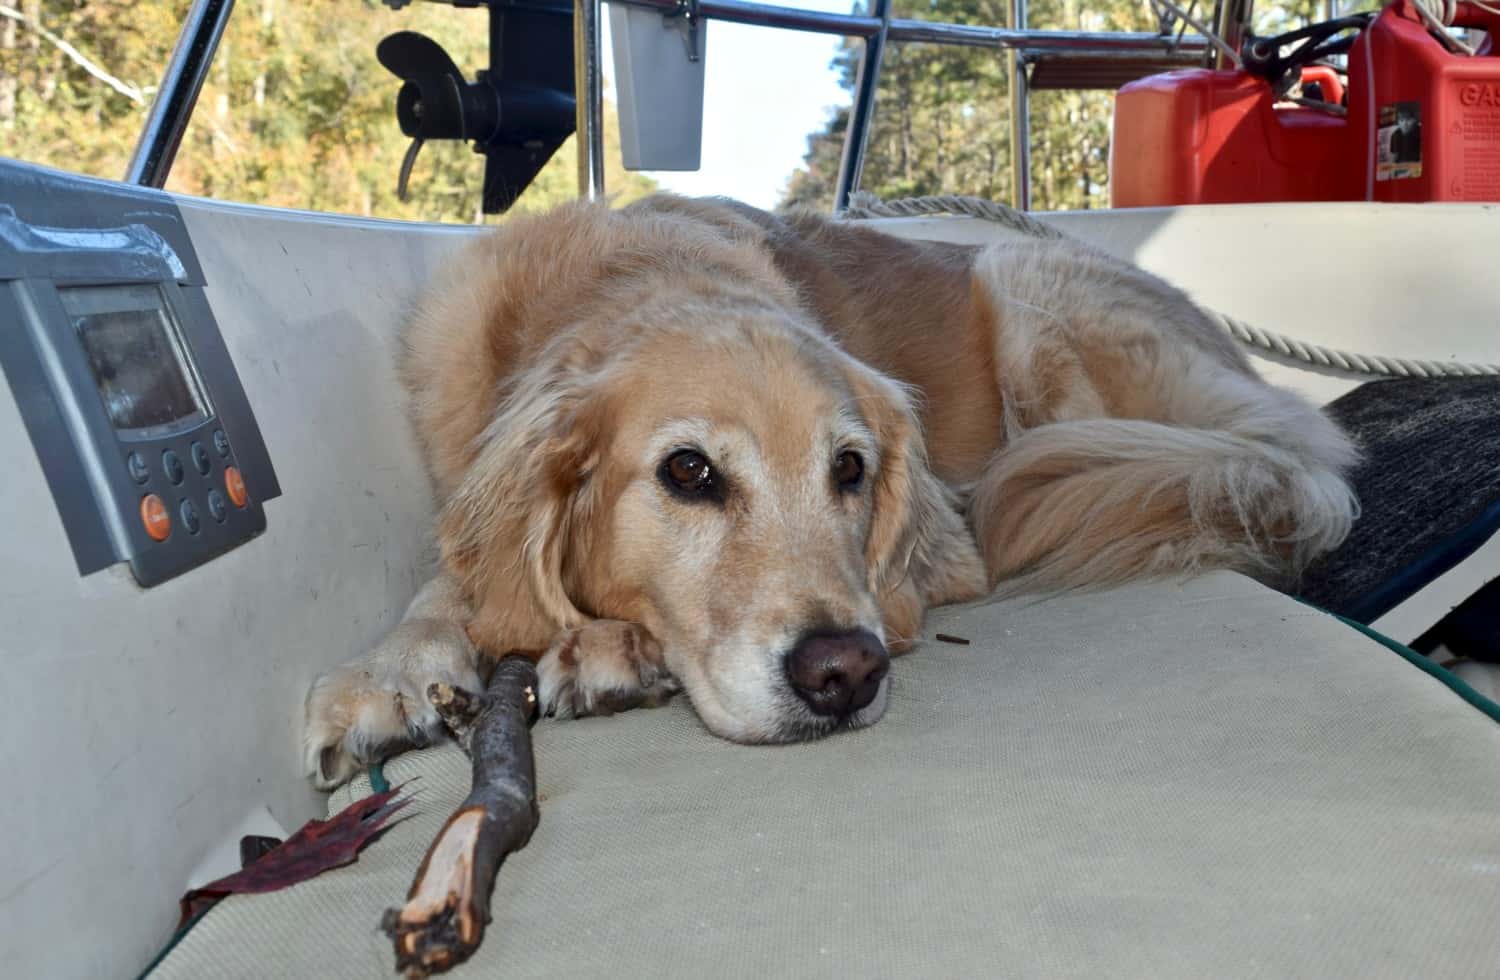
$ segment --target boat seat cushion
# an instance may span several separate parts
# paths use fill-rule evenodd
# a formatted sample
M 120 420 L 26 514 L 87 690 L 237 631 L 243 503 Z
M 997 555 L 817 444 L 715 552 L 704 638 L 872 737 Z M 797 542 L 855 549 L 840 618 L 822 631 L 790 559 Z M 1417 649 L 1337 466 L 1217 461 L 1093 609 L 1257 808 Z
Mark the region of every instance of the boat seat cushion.
M 1384 380 L 1364 384 L 1329 404 L 1328 413 L 1356 439 L 1364 458 L 1352 475 L 1362 512 L 1346 542 L 1314 563 L 1303 576 L 1298 592 L 1314 604 L 1363 623 L 1373 622 L 1468 557 L 1500 528 L 1500 376 Z
M 1397 655 L 1327 615 L 1234 574 L 1041 600 L 995 601 L 934 612 L 920 650 L 897 661 L 889 715 L 872 729 L 788 747 L 741 747 L 708 735 L 685 703 L 598 719 L 539 723 L 535 729 L 542 821 L 530 845 L 501 868 L 485 945 L 454 977 L 1131 976 L 1461 977 L 1493 972 L 1500 910 L 1500 726 Z M 377 928 L 383 909 L 400 904 L 426 846 L 468 788 L 467 760 L 451 744 L 391 760 L 384 773 L 416 795 L 410 814 L 353 864 L 276 894 L 228 897 L 190 931 L 153 974 L 161 979 L 274 976 L 365 978 L 393 975 L 392 946 Z M 364 777 L 331 796 L 332 811 L 371 791 Z M 938 631 L 972 640 L 967 647 L 931 640 Z

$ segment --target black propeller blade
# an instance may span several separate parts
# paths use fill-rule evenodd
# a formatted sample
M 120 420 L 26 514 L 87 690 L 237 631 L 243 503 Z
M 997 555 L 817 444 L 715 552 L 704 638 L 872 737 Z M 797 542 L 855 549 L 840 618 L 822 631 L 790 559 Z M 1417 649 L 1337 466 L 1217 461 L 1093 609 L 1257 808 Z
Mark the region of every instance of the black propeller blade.
M 534 0 L 520 7 L 511 0 L 488 0 L 490 19 L 490 67 L 470 83 L 442 46 L 427 36 L 409 30 L 393 34 L 380 41 L 375 54 L 382 65 L 404 82 L 397 96 L 397 119 L 403 133 L 413 139 L 399 172 L 398 193 L 403 200 L 413 164 L 424 141 L 432 139 L 469 140 L 486 158 L 482 205 L 485 213 L 504 212 L 530 183 L 574 129 L 575 109 L 571 63 L 571 3 L 566 0 Z

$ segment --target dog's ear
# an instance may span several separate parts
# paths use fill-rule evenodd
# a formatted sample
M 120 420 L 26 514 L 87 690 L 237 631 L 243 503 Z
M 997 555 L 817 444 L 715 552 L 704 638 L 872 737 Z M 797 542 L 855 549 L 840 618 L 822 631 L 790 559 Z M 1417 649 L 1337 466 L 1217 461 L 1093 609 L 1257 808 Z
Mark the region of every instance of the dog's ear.
M 572 514 L 580 510 L 578 498 L 596 465 L 605 416 L 592 375 L 569 366 L 561 356 L 553 357 L 521 377 L 480 439 L 478 452 L 440 514 L 438 526 L 444 561 L 465 586 L 475 608 L 468 632 L 478 647 L 496 656 L 512 650 L 543 650 L 561 630 L 577 628 L 588 620 L 567 594 L 562 573 Z
M 973 598 L 984 591 L 986 579 L 982 560 L 960 513 L 957 496 L 933 473 L 929 465 L 921 426 L 910 396 L 902 386 L 858 363 L 849 368 L 858 410 L 879 446 L 873 485 L 872 520 L 865 549 L 871 590 L 880 598 L 888 636 L 905 641 L 914 637 L 926 607 Z

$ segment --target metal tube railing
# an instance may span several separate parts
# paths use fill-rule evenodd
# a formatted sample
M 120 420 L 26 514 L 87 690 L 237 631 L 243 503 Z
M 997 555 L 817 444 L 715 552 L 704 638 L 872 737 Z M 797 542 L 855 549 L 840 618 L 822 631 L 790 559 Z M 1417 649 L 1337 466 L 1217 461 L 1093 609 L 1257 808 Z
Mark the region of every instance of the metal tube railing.
M 1035 51 L 1145 51 L 1167 53 L 1173 50 L 1171 38 L 1156 33 L 1124 32 L 1039 31 L 967 25 L 959 25 L 907 20 L 892 20 L 888 37 L 890 41 L 998 48 L 1018 48 Z M 1196 45 L 1185 43 L 1177 48 L 1202 48 L 1202 42 Z M 633 4 L 638 0 L 622 0 Z
M 1206 48 L 1205 40 L 1176 42 L 1167 35 L 1130 32 L 1031 31 L 1025 27 L 1025 0 L 1013 0 L 1012 27 L 1002 28 L 894 19 L 889 17 L 890 0 L 875 0 L 874 16 L 840 15 L 738 0 L 699 0 L 698 11 L 702 18 L 748 25 L 859 38 L 865 42 L 835 191 L 835 209 L 842 209 L 858 186 L 863 167 L 884 47 L 887 42 L 924 43 L 1009 50 L 1011 61 L 1012 111 L 1013 204 L 1021 209 L 1029 208 L 1029 98 L 1023 52 L 1085 52 L 1133 57 L 1155 56 L 1187 50 L 1200 52 Z M 609 0 L 668 14 L 681 12 L 684 0 Z M 584 169 L 582 140 L 580 144 L 580 174 Z
M 1218 22 L 1214 27 L 1215 31 L 1228 47 L 1239 52 L 1244 35 L 1244 25 L 1249 24 L 1253 9 L 1253 0 L 1222 0 L 1219 10 Z M 1220 70 L 1231 70 L 1237 66 L 1233 58 L 1220 49 L 1214 56 L 1215 66 Z
M 889 42 L 925 43 L 1005 49 L 1012 48 L 1045 51 L 1081 50 L 1104 51 L 1147 51 L 1160 54 L 1183 49 L 1200 50 L 1205 46 L 1201 39 L 1186 39 L 1174 49 L 1171 38 L 1160 34 L 1139 32 L 1038 31 L 892 18 L 885 33 Z M 869 38 L 881 32 L 883 20 L 879 16 L 841 15 L 738 0 L 700 0 L 699 9 L 704 18 L 740 24 L 860 38 Z M 681 0 L 608 0 L 669 14 L 679 9 Z
M 1019 210 L 1029 210 L 1030 198 L 1029 86 L 1027 68 L 1022 51 L 1018 47 L 1009 50 L 1009 78 L 1011 89 L 1011 116 L 1010 125 L 1012 169 L 1012 205 Z M 1020 31 L 1026 31 L 1027 11 L 1026 0 L 1011 0 L 1011 27 Z
M 233 0 L 195 0 L 185 21 L 156 97 L 153 101 L 125 176 L 126 182 L 158 188 L 164 186 L 234 5 Z
M 858 187 L 869 137 L 870 121 L 872 117 L 890 21 L 890 0 L 874 0 L 874 12 L 882 28 L 864 40 L 864 51 L 862 56 L 842 154 L 834 201 L 835 211 L 841 211 L 846 207 L 853 192 Z
M 746 25 L 797 31 L 864 38 L 873 37 L 881 31 L 883 24 L 879 16 L 842 15 L 738 0 L 700 0 L 699 9 L 702 18 Z M 658 10 L 665 14 L 672 14 L 682 8 L 682 0 L 610 0 L 632 6 Z
M 601 0 L 574 0 L 574 43 L 576 112 L 575 123 L 579 196 L 586 199 L 597 199 L 605 194 L 603 136 L 603 79 L 601 49 Z
M 754 26 L 859 38 L 865 42 L 836 193 L 836 206 L 843 207 L 860 180 L 885 44 L 891 42 L 954 45 L 1026 52 L 1088 52 L 1140 57 L 1207 48 L 1202 38 L 1178 43 L 1161 34 L 1027 30 L 1024 25 L 1025 0 L 1015 0 L 1019 10 L 1010 29 L 890 18 L 890 0 L 875 0 L 875 16 L 842 15 L 739 0 L 699 0 L 696 13 L 703 18 Z M 231 12 L 234 0 L 194 0 L 126 175 L 128 182 L 163 187 Z M 602 0 L 575 0 L 575 81 L 579 192 L 591 198 L 604 194 L 603 113 L 601 34 Z M 1013 148 L 1027 145 L 1025 66 L 1017 62 L 1012 92 L 1021 105 L 1012 124 Z M 608 0 L 669 14 L 683 12 L 687 0 Z M 1026 152 L 1016 149 L 1018 207 L 1028 203 L 1029 171 Z M 1224 7 L 1248 10 L 1251 0 L 1222 0 Z

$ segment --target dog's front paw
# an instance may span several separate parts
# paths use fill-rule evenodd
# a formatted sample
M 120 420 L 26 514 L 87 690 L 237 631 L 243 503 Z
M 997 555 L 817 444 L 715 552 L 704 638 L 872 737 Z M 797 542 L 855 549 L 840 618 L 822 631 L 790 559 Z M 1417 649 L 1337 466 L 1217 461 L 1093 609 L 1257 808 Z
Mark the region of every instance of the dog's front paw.
M 559 636 L 538 663 L 540 705 L 543 713 L 562 718 L 610 714 L 632 708 L 662 706 L 682 687 L 666 670 L 660 644 L 639 624 L 608 620 L 597 620 Z
M 304 767 L 315 785 L 327 789 L 340 785 L 364 767 L 410 748 L 427 746 L 446 734 L 442 721 L 426 696 L 428 685 L 441 682 L 479 692 L 484 687 L 475 669 L 476 655 L 463 627 L 451 622 L 418 619 L 399 624 L 366 658 L 339 666 L 318 678 L 307 695 L 304 735 Z

